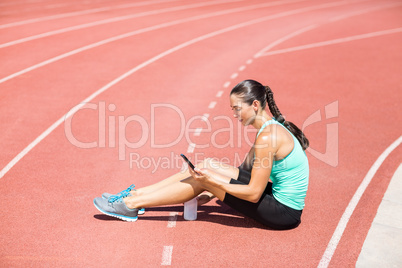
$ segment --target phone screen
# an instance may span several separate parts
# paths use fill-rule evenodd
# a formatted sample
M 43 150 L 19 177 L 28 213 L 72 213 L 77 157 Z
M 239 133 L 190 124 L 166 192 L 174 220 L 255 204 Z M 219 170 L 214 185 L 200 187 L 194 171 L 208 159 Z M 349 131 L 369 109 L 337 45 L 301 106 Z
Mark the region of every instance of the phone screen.
M 186 161 L 189 166 L 194 172 L 198 174 L 198 173 L 194 171 L 195 167 L 194 166 L 188 158 L 183 154 L 181 154 L 182 158 Z

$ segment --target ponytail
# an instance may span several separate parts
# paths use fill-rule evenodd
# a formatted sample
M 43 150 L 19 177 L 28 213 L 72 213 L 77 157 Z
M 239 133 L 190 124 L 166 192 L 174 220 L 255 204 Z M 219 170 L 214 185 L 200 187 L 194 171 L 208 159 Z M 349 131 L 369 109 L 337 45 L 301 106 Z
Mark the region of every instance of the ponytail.
M 265 86 L 266 98 L 266 99 L 269 109 L 275 120 L 284 125 L 297 139 L 301 145 L 304 151 L 305 150 L 309 147 L 309 141 L 302 131 L 294 124 L 290 121 L 286 121 L 285 119 L 278 108 L 273 97 L 273 93 L 269 86 Z
M 267 86 L 264 87 L 262 84 L 254 80 L 244 80 L 235 86 L 232 90 L 230 94 L 235 94 L 242 98 L 243 102 L 247 103 L 248 105 L 252 105 L 254 100 L 258 100 L 260 103 L 262 108 L 265 109 L 266 105 L 268 104 L 269 109 L 275 120 L 282 124 L 294 135 L 302 146 L 303 150 L 307 149 L 309 145 L 309 141 L 301 130 L 295 125 L 291 122 L 285 120 L 285 119 L 278 108 L 274 100 L 272 90 Z

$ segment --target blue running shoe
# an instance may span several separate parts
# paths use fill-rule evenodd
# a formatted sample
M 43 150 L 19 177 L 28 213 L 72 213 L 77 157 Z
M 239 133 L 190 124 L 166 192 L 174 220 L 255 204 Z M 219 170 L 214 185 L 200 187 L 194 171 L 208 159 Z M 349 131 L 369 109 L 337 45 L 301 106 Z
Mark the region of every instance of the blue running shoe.
M 135 186 L 136 185 L 132 184 L 126 189 L 114 195 L 109 193 L 104 193 L 102 194 L 102 198 L 107 199 L 112 198 L 111 201 L 112 201 L 118 198 L 123 197 L 123 198 L 128 196 L 132 196 L 131 191 L 134 190 Z M 144 208 L 140 208 L 138 212 L 138 215 L 141 215 L 145 213 L 145 209 Z
M 126 189 L 116 194 L 115 196 L 122 196 L 123 198 L 129 196 L 131 196 L 131 193 L 130 193 L 135 187 L 135 185 L 133 184 L 131 185 Z M 102 196 L 103 198 L 108 199 L 112 196 L 113 196 L 113 194 L 107 193 L 103 193 Z
M 121 219 L 121 220 L 133 222 L 137 220 L 138 218 L 138 209 L 131 209 L 127 207 L 123 200 L 123 198 L 114 199 L 113 201 L 108 200 L 101 197 L 98 197 L 93 200 L 95 206 L 98 210 L 104 214 Z

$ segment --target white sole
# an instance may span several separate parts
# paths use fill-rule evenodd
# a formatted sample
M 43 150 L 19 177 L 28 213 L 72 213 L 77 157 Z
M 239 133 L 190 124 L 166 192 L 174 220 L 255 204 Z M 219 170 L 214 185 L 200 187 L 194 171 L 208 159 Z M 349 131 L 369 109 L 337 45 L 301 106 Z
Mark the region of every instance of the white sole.
M 98 210 L 99 211 L 104 214 L 109 216 L 117 218 L 123 220 L 123 221 L 134 222 L 138 220 L 138 216 L 134 218 L 112 213 L 104 211 L 97 207 L 96 204 L 94 204 L 95 206 Z

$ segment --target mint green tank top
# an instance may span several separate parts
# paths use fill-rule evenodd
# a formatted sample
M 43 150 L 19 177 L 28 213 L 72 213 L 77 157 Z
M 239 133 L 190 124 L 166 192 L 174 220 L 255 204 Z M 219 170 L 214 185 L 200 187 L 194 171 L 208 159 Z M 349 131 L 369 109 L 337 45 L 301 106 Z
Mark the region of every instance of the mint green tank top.
M 306 193 L 308 188 L 309 174 L 309 166 L 307 157 L 298 140 L 288 129 L 278 122 L 274 120 L 271 120 L 264 123 L 257 135 L 257 138 L 265 127 L 271 124 L 277 124 L 283 127 L 292 135 L 294 144 L 293 150 L 284 158 L 278 161 L 273 161 L 273 164 L 270 176 L 272 183 L 272 193 L 275 199 L 281 203 L 296 210 L 300 210 L 304 209 Z

